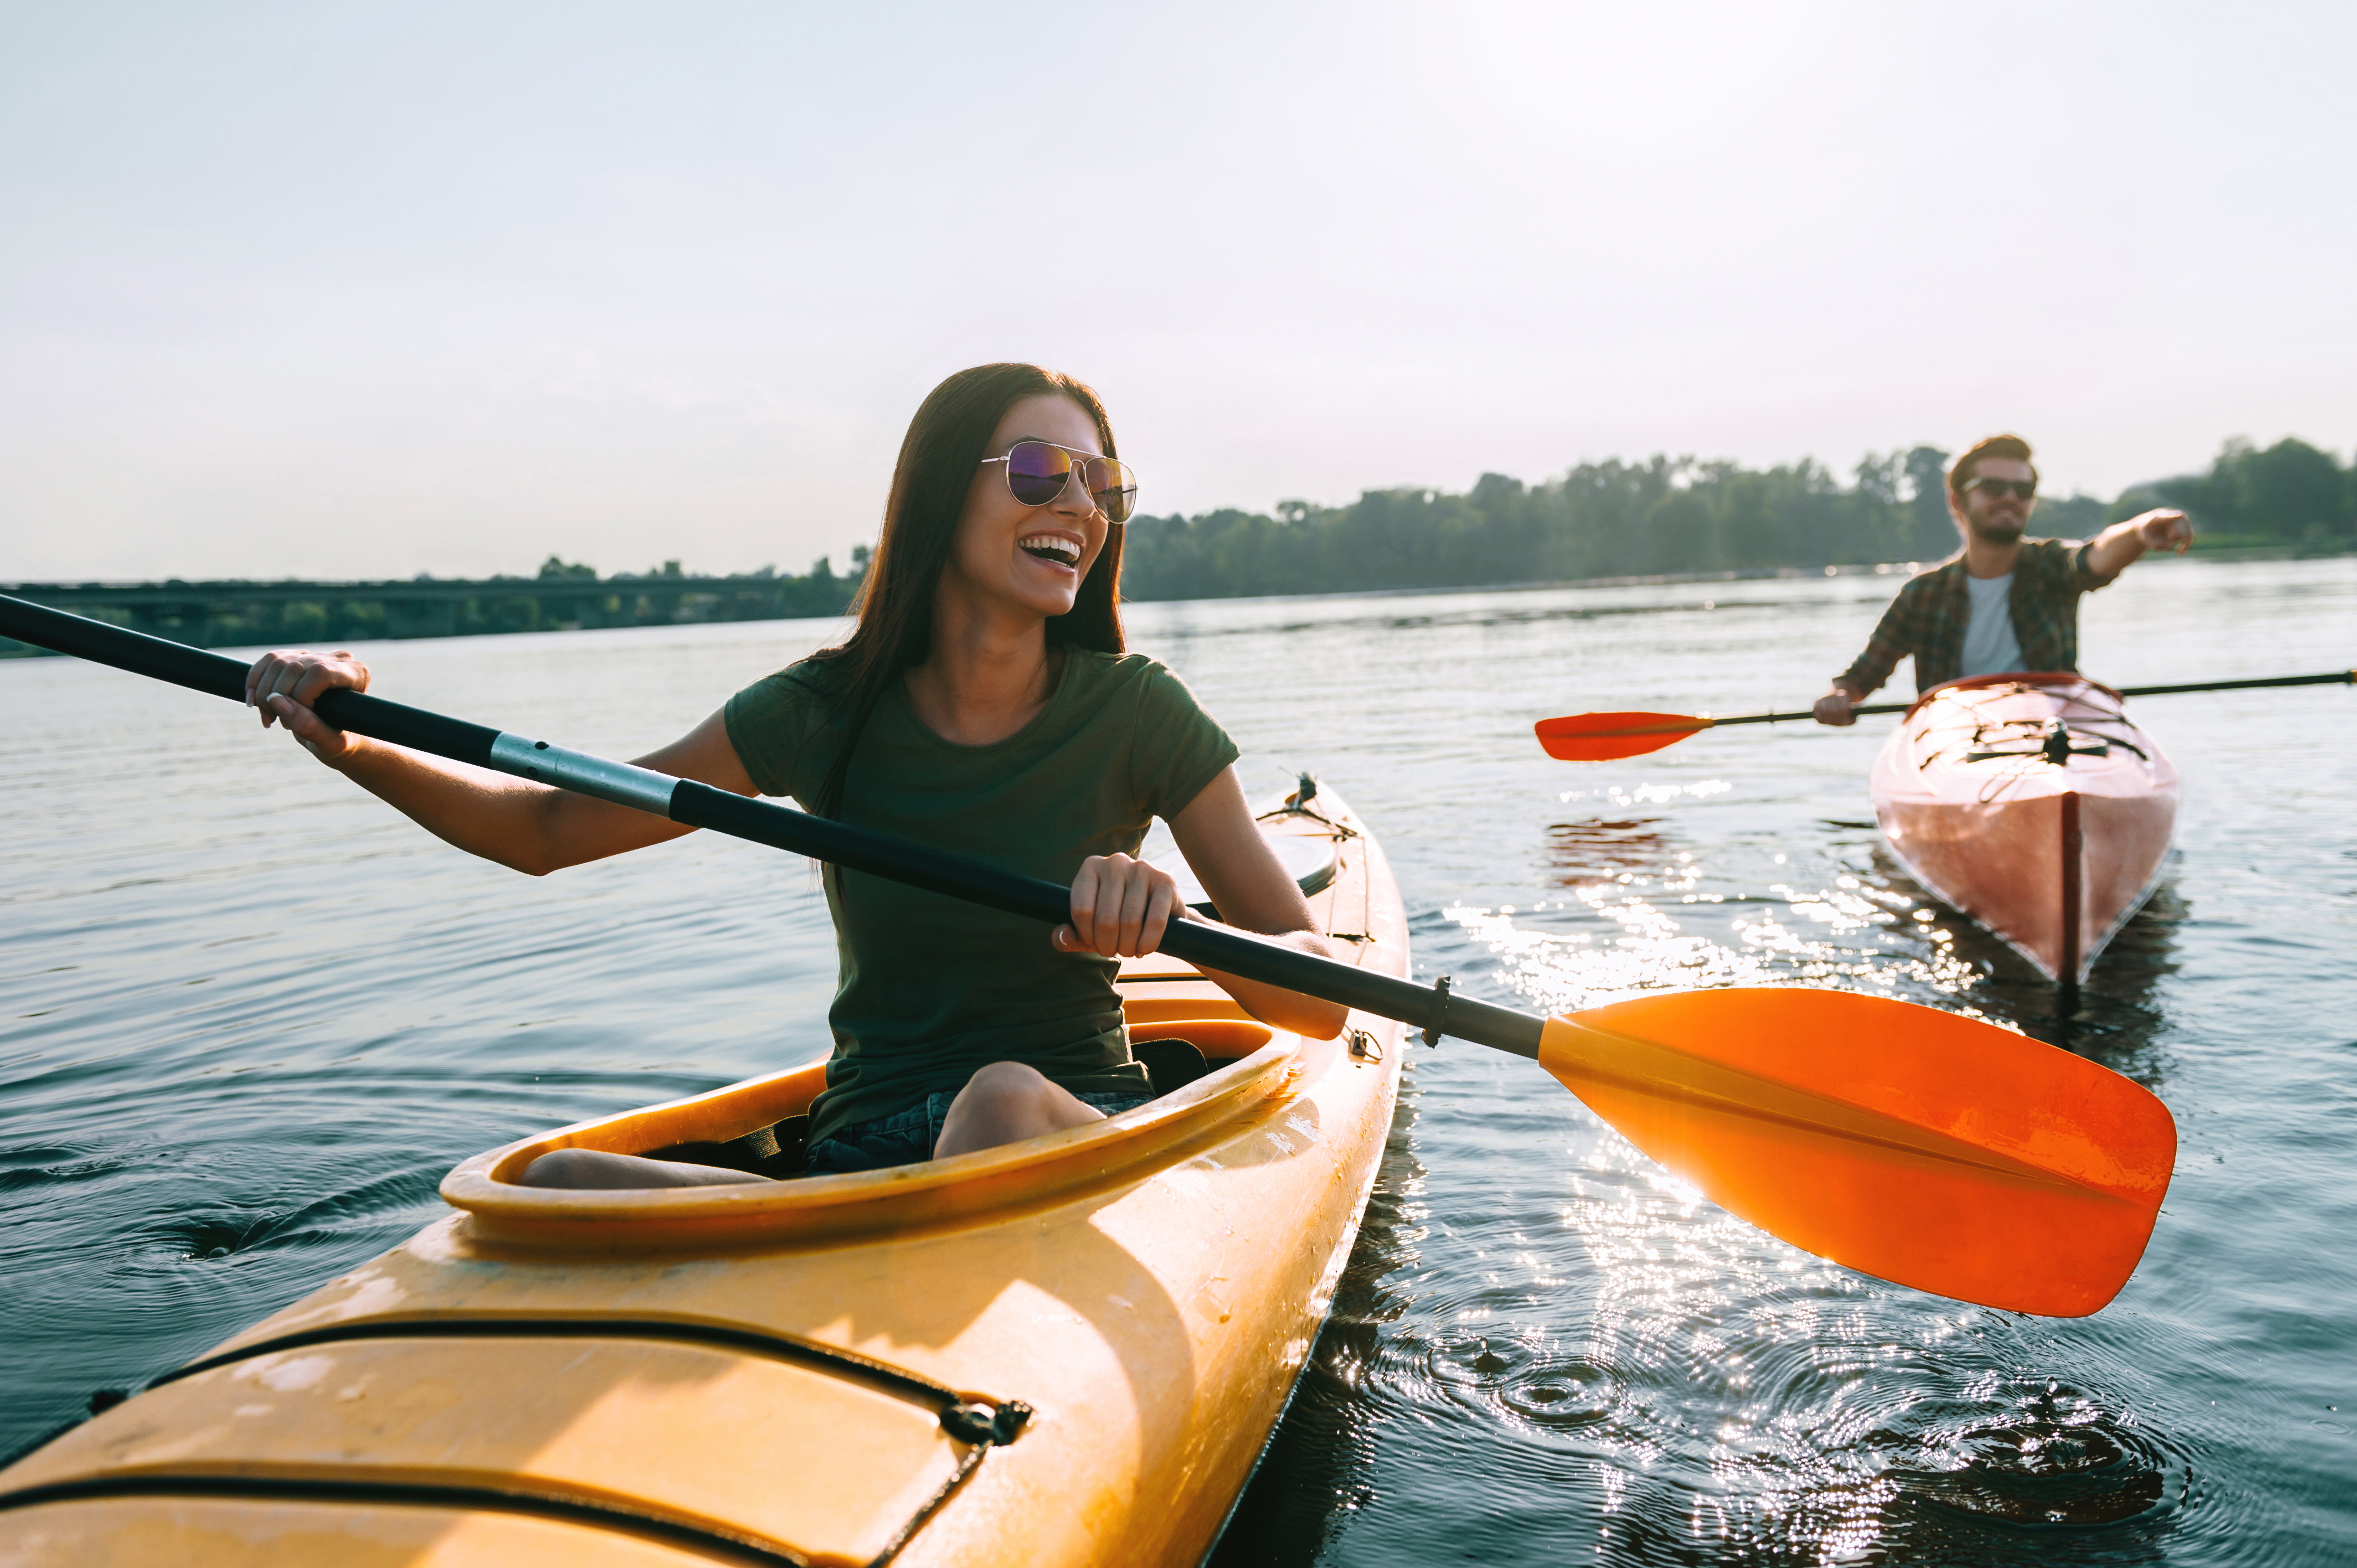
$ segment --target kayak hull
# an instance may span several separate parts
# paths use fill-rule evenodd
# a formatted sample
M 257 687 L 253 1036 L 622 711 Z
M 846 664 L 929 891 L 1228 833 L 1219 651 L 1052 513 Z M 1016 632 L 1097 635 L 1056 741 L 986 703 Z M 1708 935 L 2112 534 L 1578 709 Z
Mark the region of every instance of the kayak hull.
M 1894 856 L 1926 890 L 2001 939 L 2050 981 L 2078 984 L 2117 931 L 2152 895 L 2166 866 L 2181 792 L 2177 771 L 2155 741 L 2127 720 L 2116 695 L 2075 675 L 2034 673 L 1984 677 L 1936 688 L 1915 705 L 1877 759 L 1869 780 L 1877 818 Z
M 1259 1026 L 1196 972 L 1159 956 L 1125 964 L 1121 984 L 1134 1036 L 1189 1038 L 1209 1058 L 1209 1074 L 1123 1117 L 996 1151 L 853 1176 L 637 1194 L 523 1189 L 507 1179 L 552 1146 L 644 1149 L 742 1133 L 808 1101 L 822 1079 L 816 1064 L 678 1102 L 563 1129 L 473 1157 L 445 1180 L 452 1215 L 0 1473 L 0 1555 L 14 1563 L 1195 1563 L 1209 1550 L 1307 1363 L 1375 1177 L 1397 1090 L 1400 1026 L 1355 1014 L 1344 1038 L 1311 1041 Z M 1382 850 L 1334 796 L 1268 825 L 1332 840 L 1338 871 L 1312 907 L 1368 967 L 1405 972 L 1405 919 Z

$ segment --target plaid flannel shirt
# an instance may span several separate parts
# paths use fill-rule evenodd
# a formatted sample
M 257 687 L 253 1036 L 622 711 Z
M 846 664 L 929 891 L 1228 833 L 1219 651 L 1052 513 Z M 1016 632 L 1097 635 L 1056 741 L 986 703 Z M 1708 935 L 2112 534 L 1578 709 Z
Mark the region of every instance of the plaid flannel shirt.
M 1918 693 L 1961 676 L 1970 604 L 1965 562 L 1962 553 L 1909 580 L 1886 611 L 1859 658 L 1835 679 L 1859 700 L 1884 684 L 1901 658 L 1912 655 Z M 2076 607 L 2080 596 L 2107 585 L 2113 578 L 2094 575 L 2087 564 L 2088 542 L 2068 540 L 2024 540 L 2017 557 L 2008 603 L 2011 621 L 2027 671 L 2076 671 Z

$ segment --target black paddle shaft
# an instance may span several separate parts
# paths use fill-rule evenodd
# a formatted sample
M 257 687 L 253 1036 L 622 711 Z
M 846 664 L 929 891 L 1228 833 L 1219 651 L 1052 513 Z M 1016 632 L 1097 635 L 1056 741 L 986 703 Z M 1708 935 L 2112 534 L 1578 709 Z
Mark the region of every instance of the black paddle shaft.
M 339 687 L 311 704 L 321 719 L 336 727 L 451 759 L 554 784 L 704 828 L 993 908 L 1060 925 L 1071 918 L 1071 890 L 1057 884 L 703 784 L 582 754 Z M 1306 953 L 1222 927 L 1174 919 L 1159 949 L 1189 963 L 1339 1003 L 1357 1010 L 1535 1058 L 1544 1025 L 1536 1016 L 1450 994 L 1446 983 L 1431 988 Z M 0 594 L 0 633 L 20 641 L 242 703 L 248 665 L 221 656 Z
M 2318 674 L 2117 688 L 2117 694 L 2124 698 L 2182 693 L 2330 684 L 2357 684 L 2357 670 Z M 1744 724 L 1794 722 L 1813 718 L 1813 711 L 1767 713 L 1711 718 L 1712 728 Z M 1869 716 L 1907 712 L 1915 705 L 1912 702 L 1852 706 L 1853 716 Z

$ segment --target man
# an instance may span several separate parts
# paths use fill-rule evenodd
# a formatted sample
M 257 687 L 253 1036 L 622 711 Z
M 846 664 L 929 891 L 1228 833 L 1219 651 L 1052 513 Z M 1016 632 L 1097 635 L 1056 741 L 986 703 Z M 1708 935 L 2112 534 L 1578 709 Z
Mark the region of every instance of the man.
M 2149 549 L 2186 550 L 2194 534 L 2183 512 L 2160 508 L 2110 526 L 2090 542 L 2022 538 L 2034 504 L 2037 476 L 2027 442 L 2004 434 L 1982 441 L 1959 456 L 1948 474 L 1948 506 L 1964 541 L 1961 553 L 1908 581 L 1882 618 L 1863 653 L 1813 705 L 1818 723 L 1839 726 L 1855 723 L 1852 708 L 1886 682 L 1900 658 L 1913 656 L 1918 692 L 1963 677 L 2004 671 L 2076 671 L 2076 617 L 2079 596 L 2105 585 Z

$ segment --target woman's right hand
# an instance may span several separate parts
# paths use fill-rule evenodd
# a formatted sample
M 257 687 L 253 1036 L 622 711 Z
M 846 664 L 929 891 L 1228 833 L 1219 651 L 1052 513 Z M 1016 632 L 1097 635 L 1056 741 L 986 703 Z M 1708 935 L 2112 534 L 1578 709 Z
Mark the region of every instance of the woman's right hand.
M 259 710 L 262 725 L 266 728 L 278 722 L 317 759 L 333 767 L 342 761 L 354 748 L 354 738 L 319 720 L 310 706 L 327 691 L 339 687 L 365 692 L 371 680 L 368 668 L 347 650 L 326 654 L 307 650 L 281 650 L 262 655 L 250 668 L 246 682 L 246 702 Z
M 1186 918 L 1178 902 L 1176 879 L 1164 869 L 1121 853 L 1087 858 L 1074 878 L 1071 897 L 1071 921 L 1051 931 L 1051 943 L 1060 952 L 1076 953 L 1092 951 L 1108 958 L 1145 956 L 1157 950 L 1170 919 Z

